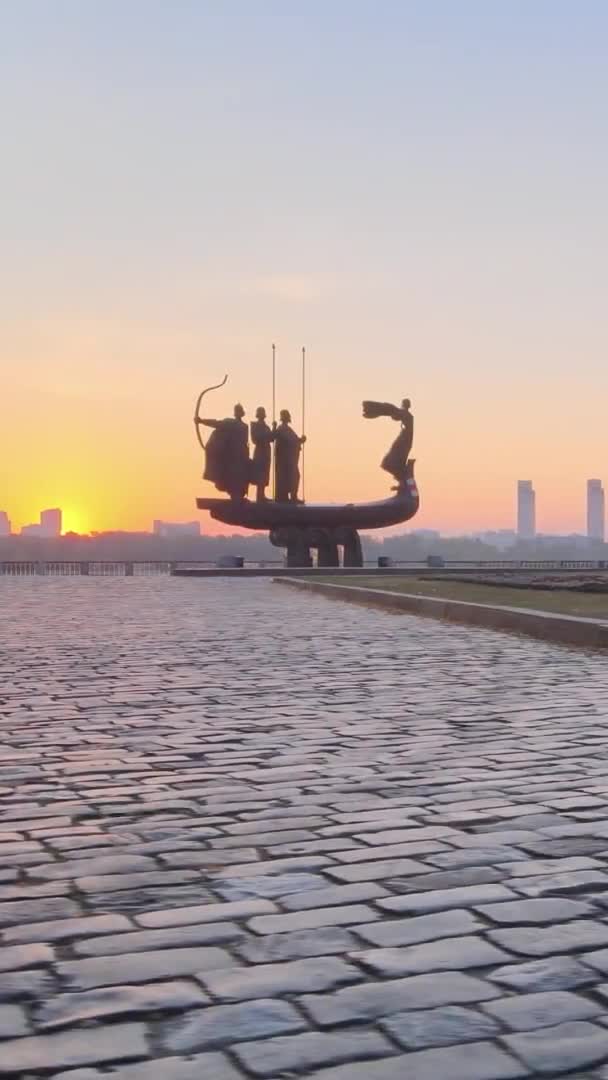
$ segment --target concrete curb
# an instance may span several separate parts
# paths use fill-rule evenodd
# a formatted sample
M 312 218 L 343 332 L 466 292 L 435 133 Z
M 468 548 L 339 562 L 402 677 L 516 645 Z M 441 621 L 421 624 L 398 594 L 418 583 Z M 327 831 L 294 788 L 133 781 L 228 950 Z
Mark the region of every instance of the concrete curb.
M 598 649 L 608 649 L 608 622 L 574 617 L 535 610 L 501 606 L 494 607 L 471 602 L 428 597 L 379 589 L 371 589 L 348 585 L 332 584 L 296 578 L 283 577 L 275 579 L 276 583 L 320 594 L 329 598 L 427 617 L 512 633 L 516 633 L 563 644 Z

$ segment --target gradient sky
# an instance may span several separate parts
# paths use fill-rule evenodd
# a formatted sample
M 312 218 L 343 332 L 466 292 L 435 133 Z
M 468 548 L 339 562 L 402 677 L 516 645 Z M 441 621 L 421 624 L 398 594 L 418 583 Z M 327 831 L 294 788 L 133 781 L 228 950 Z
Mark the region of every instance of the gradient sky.
M 0 505 L 18 527 L 50 504 L 64 507 L 67 529 L 150 528 L 152 519 L 195 519 L 194 497 L 205 490 L 191 418 L 198 389 L 230 372 L 228 387 L 206 400 L 209 415 L 226 415 L 240 398 L 252 417 L 256 404 L 271 404 L 270 345 L 278 346 L 279 407 L 289 406 L 300 424 L 299 349 L 308 347 L 306 494 L 311 500 L 383 498 L 390 483 L 378 463 L 396 429 L 389 420 L 362 421 L 360 399 L 412 400 L 416 423 L 415 455 L 423 508 L 413 525 L 456 531 L 513 525 L 516 478 L 535 480 L 539 528 L 545 531 L 583 531 L 586 477 L 608 477 L 607 368 L 608 6 L 600 0 L 366 0 L 0 0 L 0 96 L 3 104 L 0 185 L 0 305 L 1 327 Z

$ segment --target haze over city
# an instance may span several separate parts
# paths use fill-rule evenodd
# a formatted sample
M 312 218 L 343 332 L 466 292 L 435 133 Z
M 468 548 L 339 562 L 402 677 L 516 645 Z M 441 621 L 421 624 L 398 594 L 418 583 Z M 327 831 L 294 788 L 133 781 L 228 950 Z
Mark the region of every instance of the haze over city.
M 356 0 L 310 1 L 303 16 L 278 3 L 165 3 L 149 0 L 83 5 L 73 0 L 21 0 L 2 12 L 0 83 L 6 109 L 0 227 L 9 256 L 0 272 L 4 345 L 0 501 L 18 531 L 45 507 L 62 507 L 64 530 L 148 529 L 154 518 L 187 522 L 196 516 L 194 497 L 206 491 L 192 425 L 193 403 L 201 387 L 231 375 L 226 387 L 204 403 L 210 415 L 226 416 L 241 399 L 251 420 L 257 404 L 271 405 L 271 342 L 278 343 L 278 407 L 289 406 L 300 426 L 299 349 L 308 347 L 306 494 L 311 501 L 382 498 L 388 485 L 378 466 L 392 432 L 361 420 L 361 399 L 411 397 L 416 420 L 415 459 L 422 500 L 415 526 L 455 533 L 514 526 L 516 479 L 532 476 L 538 496 L 536 528 L 553 534 L 585 531 L 585 479 L 607 476 L 605 300 L 607 228 L 606 5 L 585 0 L 576 9 L 561 0 L 493 5 L 474 0 L 374 5 Z M 203 519 L 205 531 L 223 530 Z

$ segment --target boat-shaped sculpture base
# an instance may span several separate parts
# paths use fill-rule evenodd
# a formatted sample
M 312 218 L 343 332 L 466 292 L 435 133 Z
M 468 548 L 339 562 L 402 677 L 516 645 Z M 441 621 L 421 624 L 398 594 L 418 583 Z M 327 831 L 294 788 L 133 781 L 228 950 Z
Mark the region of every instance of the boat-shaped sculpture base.
M 215 498 L 200 498 L 196 500 L 198 508 L 209 512 L 213 519 L 230 525 L 256 530 L 269 531 L 271 543 L 287 550 L 287 562 L 290 567 L 311 565 L 310 549 L 316 549 L 318 566 L 339 566 L 339 549 L 343 549 L 343 562 L 345 566 L 361 566 L 363 562 L 358 530 L 370 530 L 392 526 L 409 520 L 418 512 L 419 496 L 413 474 L 413 462 L 409 462 L 406 481 L 403 489 L 390 498 L 367 503 L 327 504 L 282 503 L 270 500 L 260 502 Z

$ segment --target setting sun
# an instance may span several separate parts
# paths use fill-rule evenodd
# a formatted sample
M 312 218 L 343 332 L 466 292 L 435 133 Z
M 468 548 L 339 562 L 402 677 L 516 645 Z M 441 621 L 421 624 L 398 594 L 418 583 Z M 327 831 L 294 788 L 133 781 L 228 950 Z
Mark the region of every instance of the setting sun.
M 71 532 L 78 533 L 82 535 L 90 533 L 90 528 L 85 513 L 80 507 L 63 507 L 62 533 L 65 534 Z

